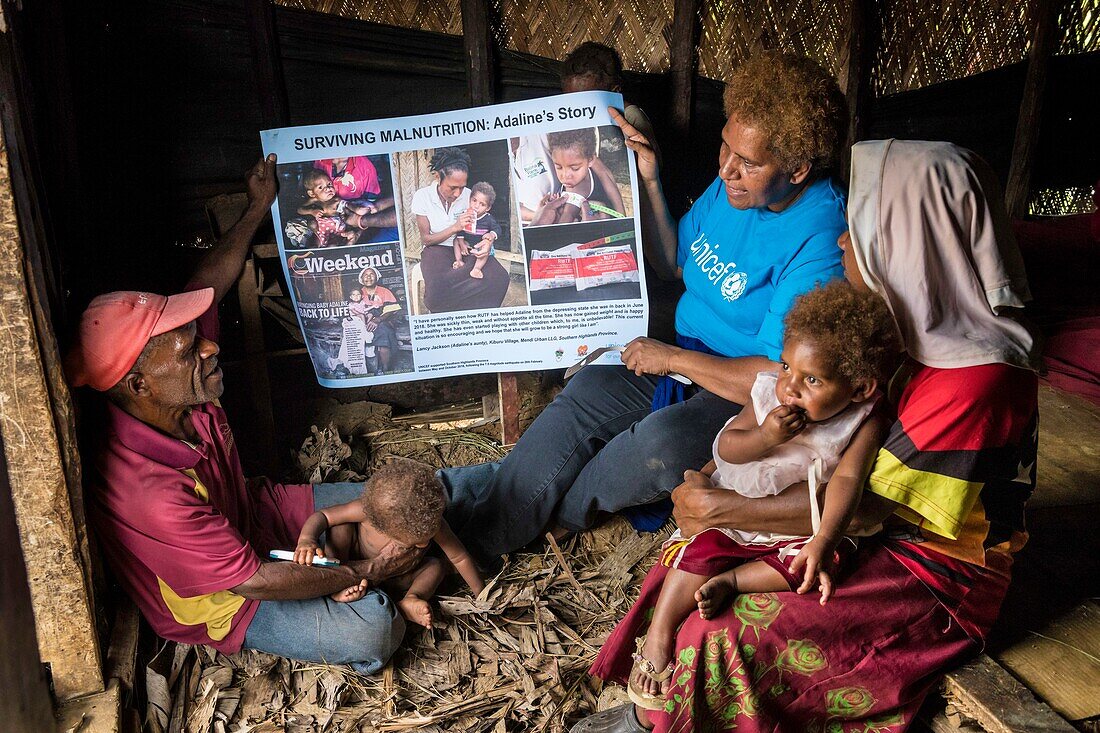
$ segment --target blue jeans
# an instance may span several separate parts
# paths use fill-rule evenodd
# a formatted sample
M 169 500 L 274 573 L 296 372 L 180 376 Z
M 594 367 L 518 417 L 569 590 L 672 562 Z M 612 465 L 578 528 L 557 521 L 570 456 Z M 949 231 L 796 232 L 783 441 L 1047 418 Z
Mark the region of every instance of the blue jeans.
M 552 523 L 577 532 L 591 527 L 601 514 L 662 500 L 681 482 L 686 469 L 699 469 L 710 460 L 713 440 L 724 424 L 742 408 L 705 390 L 697 390 L 684 402 L 650 412 L 657 377 L 636 375 L 621 366 L 589 366 L 576 375 L 527 430 L 504 461 L 446 469 L 437 473 L 451 497 L 446 519 L 481 564 L 491 566 L 501 554 L 517 550 L 541 535 Z
M 404 634 L 405 621 L 385 592 L 371 589 L 363 598 L 353 603 L 339 603 L 325 597 L 302 600 L 262 601 L 246 632 L 244 647 L 299 660 L 350 665 L 358 672 L 372 673 L 380 669 L 396 650 Z M 314 484 L 314 508 L 318 509 L 354 500 L 362 494 L 362 482 Z

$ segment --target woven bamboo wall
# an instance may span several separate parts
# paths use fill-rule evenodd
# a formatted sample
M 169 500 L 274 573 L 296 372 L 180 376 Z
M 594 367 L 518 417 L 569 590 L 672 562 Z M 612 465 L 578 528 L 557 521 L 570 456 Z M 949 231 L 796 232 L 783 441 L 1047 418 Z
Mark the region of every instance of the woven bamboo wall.
M 492 0 L 497 21 L 494 34 L 499 45 L 512 50 L 560 60 L 574 47 L 585 41 L 597 41 L 618 49 L 623 59 L 624 67 L 637 72 L 664 72 L 669 67 L 669 37 L 673 13 L 673 0 L 618 0 L 614 3 L 603 0 L 572 0 L 566 3 L 559 0 Z
M 872 75 L 873 90 L 879 95 L 896 93 L 990 70 L 1023 60 L 1029 49 L 1031 23 L 1028 14 L 1028 4 L 1017 0 L 955 0 L 923 4 L 923 12 L 914 12 L 914 0 L 885 0 L 879 4 L 882 35 L 876 52 Z
M 1068 6 L 1059 19 L 1059 27 L 1066 30 L 1057 51 L 1060 54 L 1086 53 L 1100 50 L 1100 0 L 1069 0 Z
M 848 0 L 704 0 L 701 4 L 701 32 L 699 48 L 699 74 L 709 78 L 724 79 L 734 67 L 759 48 L 774 49 L 799 53 L 814 59 L 837 75 L 841 70 L 842 47 L 847 37 Z
M 462 33 L 462 20 L 459 0 L 393 0 L 381 2 L 374 0 L 274 0 L 275 4 L 290 8 L 331 14 L 347 18 L 403 27 L 458 35 Z
M 878 0 L 880 34 L 872 72 L 872 88 L 877 95 L 897 93 L 994 69 L 1026 58 L 1030 44 L 1029 1 L 1010 0 Z M 673 0 L 492 0 L 493 33 L 499 47 L 558 60 L 586 39 L 602 42 L 620 50 L 626 68 L 638 72 L 664 72 L 669 68 L 669 38 L 673 16 Z M 742 60 L 759 48 L 780 49 L 809 55 L 838 76 L 843 70 L 850 0 L 702 0 L 700 14 L 699 74 L 721 80 Z M 460 0 L 273 0 L 280 5 L 361 20 L 456 35 L 462 33 Z M 1059 54 L 1100 51 L 1100 0 L 1069 0 L 1060 20 Z

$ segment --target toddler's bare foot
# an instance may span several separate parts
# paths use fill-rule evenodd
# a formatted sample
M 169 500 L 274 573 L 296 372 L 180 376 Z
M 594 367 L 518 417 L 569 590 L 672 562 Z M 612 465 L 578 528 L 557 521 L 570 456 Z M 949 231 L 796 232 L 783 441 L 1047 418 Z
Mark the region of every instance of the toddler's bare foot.
M 703 620 L 711 618 L 724 609 L 726 605 L 738 592 L 734 571 L 731 570 L 713 577 L 704 583 L 695 594 L 695 599 L 697 603 L 700 616 Z
M 409 621 L 418 624 L 427 628 L 431 628 L 432 622 L 432 615 L 430 605 L 427 601 L 413 594 L 406 594 L 404 598 L 397 603 L 398 607 L 404 617 Z
M 460 261 L 457 261 L 452 264 L 452 269 L 460 269 L 463 267 L 464 263 Z
M 470 277 L 477 279 L 483 279 L 483 274 L 481 270 L 475 268 L 470 271 Z
M 660 674 L 667 668 L 671 660 L 674 637 L 655 634 L 651 628 L 641 652 L 641 657 L 653 666 L 648 671 L 652 674 Z M 651 695 L 660 696 L 666 694 L 669 684 L 668 679 L 662 682 L 652 679 L 651 675 L 641 669 L 641 663 L 636 663 L 631 674 L 631 682 L 635 688 Z

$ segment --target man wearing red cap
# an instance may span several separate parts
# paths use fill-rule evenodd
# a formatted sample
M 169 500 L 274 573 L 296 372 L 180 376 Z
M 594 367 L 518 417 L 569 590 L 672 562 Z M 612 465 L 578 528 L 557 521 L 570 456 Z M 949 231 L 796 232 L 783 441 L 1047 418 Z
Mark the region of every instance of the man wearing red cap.
M 261 561 L 271 549 L 293 548 L 303 522 L 314 510 L 355 499 L 361 492 L 361 484 L 279 485 L 262 478 L 245 480 L 231 429 L 217 401 L 224 387 L 217 356 L 217 305 L 239 276 L 252 238 L 276 194 L 274 155 L 252 168 L 248 178 L 249 205 L 243 217 L 203 259 L 184 293 L 168 297 L 143 292 L 114 292 L 94 298 L 82 316 L 77 342 L 68 356 L 67 369 L 72 387 L 87 385 L 107 396 L 106 422 L 94 454 L 88 508 L 100 545 L 119 581 L 159 636 L 191 644 L 207 644 L 229 654 L 245 647 L 311 661 L 346 663 L 365 673 L 379 669 L 396 649 L 404 630 L 403 619 L 385 593 L 370 588 L 371 582 L 397 573 L 416 561 L 407 548 L 393 546 L 379 558 L 327 568 Z M 329 598 L 338 593 L 344 603 Z

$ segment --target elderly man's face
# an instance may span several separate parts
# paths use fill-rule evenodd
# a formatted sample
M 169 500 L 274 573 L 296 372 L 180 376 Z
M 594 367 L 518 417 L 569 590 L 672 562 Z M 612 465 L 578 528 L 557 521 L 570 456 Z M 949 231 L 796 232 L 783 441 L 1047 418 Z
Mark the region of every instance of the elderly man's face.
M 222 370 L 219 366 L 217 356 L 219 349 L 216 343 L 197 335 L 195 321 L 157 337 L 142 355 L 138 368 L 149 391 L 148 398 L 160 407 L 171 408 L 191 406 L 213 401 L 220 397 L 224 389 Z

